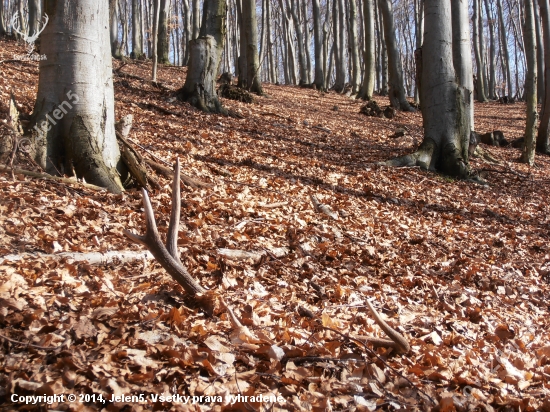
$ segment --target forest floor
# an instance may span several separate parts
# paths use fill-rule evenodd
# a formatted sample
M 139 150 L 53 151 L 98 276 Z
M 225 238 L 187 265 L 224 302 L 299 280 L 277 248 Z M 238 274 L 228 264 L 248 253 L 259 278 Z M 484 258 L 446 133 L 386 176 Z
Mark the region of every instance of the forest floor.
M 141 234 L 145 226 L 140 192 L 134 189 L 117 196 L 73 185 L 0 172 L 0 402 L 5 410 L 44 410 L 37 406 L 12 401 L 12 395 L 65 394 L 64 401 L 48 407 L 60 410 L 239 410 L 348 411 L 399 410 L 495 410 L 550 411 L 550 158 L 537 156 L 535 168 L 519 163 L 519 149 L 483 146 L 500 164 L 471 159 L 472 168 L 483 171 L 488 186 L 457 180 L 415 168 L 386 168 L 375 163 L 413 151 L 422 140 L 421 113 L 400 113 L 392 120 L 361 115 L 362 102 L 342 95 L 288 86 L 264 85 L 265 95 L 248 104 L 223 99 L 224 105 L 241 115 L 242 119 L 205 114 L 172 98 L 185 79 L 185 67 L 159 67 L 160 88 L 150 84 L 150 62 L 114 62 L 116 117 L 133 113 L 134 125 L 129 138 L 170 165 L 179 157 L 185 174 L 213 185 L 207 189 L 182 186 L 182 224 L 178 240 L 183 264 L 202 285 L 222 295 L 249 331 L 235 330 L 224 312 L 209 318 L 190 304 L 181 288 L 153 259 L 95 265 L 52 256 L 61 252 L 143 251 L 123 234 L 124 228 Z M 0 68 L 0 141 L 12 138 L 7 124 L 9 95 L 13 92 L 21 113 L 31 114 L 38 86 L 38 63 L 4 62 Z M 525 122 L 525 105 L 476 104 L 476 131 L 502 130 L 508 140 L 521 137 Z M 411 343 L 411 352 L 401 356 L 355 342 L 351 335 L 384 336 L 365 306 L 367 298 Z M 163 188 L 150 194 L 161 233 L 166 230 L 170 210 L 170 181 L 158 176 Z M 262 258 L 237 261 L 225 257 L 222 248 L 257 252 Z M 0 39 L 0 60 L 23 52 L 23 46 Z M 309 195 L 313 195 L 337 213 L 337 220 L 315 210 Z M 21 152 L 15 159 L 16 167 L 35 170 Z M 157 396 L 177 395 L 194 397 L 162 402 Z M 281 397 L 275 403 L 257 399 L 259 395 Z M 391 138 L 400 127 L 406 130 L 405 137 Z M 67 394 L 78 394 L 75 402 L 68 401 Z M 382 106 L 388 99 L 375 97 Z

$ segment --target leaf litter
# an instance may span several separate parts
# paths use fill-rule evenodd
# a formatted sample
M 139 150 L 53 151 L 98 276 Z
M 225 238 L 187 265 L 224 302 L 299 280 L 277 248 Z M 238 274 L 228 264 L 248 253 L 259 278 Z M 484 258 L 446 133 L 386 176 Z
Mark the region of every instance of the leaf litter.
M 473 157 L 472 168 L 515 171 L 511 173 L 486 173 L 487 186 L 454 180 L 414 168 L 394 169 L 377 166 L 376 162 L 411 151 L 423 139 L 420 113 L 398 113 L 392 120 L 361 115 L 361 103 L 341 95 L 288 86 L 264 85 L 267 96 L 256 98 L 253 104 L 221 100 L 242 119 L 204 114 L 172 98 L 185 79 L 186 68 L 162 67 L 159 71 L 160 90 L 149 83 L 150 64 L 114 62 L 116 116 L 135 115 L 130 138 L 170 165 L 180 157 L 185 174 L 212 184 L 212 188 L 182 188 L 182 221 L 178 241 L 182 262 L 201 284 L 229 302 L 243 326 L 236 328 L 226 313 L 208 319 L 189 302 L 180 286 L 152 259 L 96 265 L 50 257 L 50 253 L 142 250 L 123 235 L 123 229 L 139 231 L 144 225 L 140 193 L 133 189 L 118 195 L 18 175 L 0 174 L 0 401 L 11 409 L 38 410 L 38 406 L 10 402 L 11 395 L 100 394 L 109 402 L 67 402 L 51 407 L 64 410 L 291 410 L 296 411 L 339 410 L 484 410 L 550 410 L 549 245 L 549 159 L 539 156 L 533 169 L 517 162 L 519 151 L 511 148 L 483 148 L 501 161 L 501 167 Z M 0 138 L 9 139 L 6 102 L 13 91 L 21 113 L 31 113 L 38 82 L 37 63 L 4 63 L 0 89 Z M 509 139 L 521 137 L 525 119 L 525 105 L 476 105 L 476 131 L 502 130 Z M 366 299 L 411 342 L 411 351 L 404 356 L 356 342 L 354 335 L 384 336 L 366 307 Z M 170 211 L 170 182 L 159 175 L 162 189 L 150 194 L 160 231 L 166 230 Z M 197 403 L 160 402 L 158 395 L 197 396 Z M 18 49 L 13 41 L 0 40 L 5 54 Z M 274 403 L 251 400 L 257 395 L 282 397 Z M 144 394 L 146 402 L 126 402 L 124 396 Z M 22 169 L 34 168 L 22 155 L 15 162 Z M 228 402 L 236 395 L 248 396 L 247 401 Z M 1 256 L 26 254 L 15 262 Z M 407 133 L 395 139 L 394 131 L 405 128 Z M 236 258 L 229 251 L 243 252 Z

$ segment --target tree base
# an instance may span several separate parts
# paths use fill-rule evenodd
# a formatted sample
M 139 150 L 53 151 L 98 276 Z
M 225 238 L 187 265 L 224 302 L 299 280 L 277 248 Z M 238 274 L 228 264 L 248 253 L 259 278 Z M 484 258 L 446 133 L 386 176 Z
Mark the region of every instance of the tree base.
M 470 177 L 470 172 L 468 166 L 461 157 L 459 151 L 451 144 L 447 145 L 440 151 L 435 143 L 432 139 L 426 137 L 416 152 L 389 160 L 381 163 L 381 164 L 392 167 L 419 167 L 424 170 L 435 171 L 440 171 L 448 175 L 462 179 L 466 179 Z

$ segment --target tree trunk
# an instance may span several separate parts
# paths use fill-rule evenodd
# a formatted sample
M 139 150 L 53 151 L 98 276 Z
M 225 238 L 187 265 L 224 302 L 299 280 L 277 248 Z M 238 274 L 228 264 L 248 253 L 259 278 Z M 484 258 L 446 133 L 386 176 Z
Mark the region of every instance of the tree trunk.
M 83 0 L 45 0 L 45 13 L 51 18 L 42 35 L 41 52 L 49 58 L 40 62 L 38 91 L 31 123 L 35 125 L 37 149 L 35 159 L 47 173 L 74 175 L 92 184 L 103 187 L 114 193 L 122 192 L 122 186 L 116 170 L 120 155 L 114 129 L 114 97 L 110 49 L 109 18 L 108 0 L 87 1 Z
M 261 77 L 257 43 L 258 45 L 257 22 L 255 0 L 242 0 L 243 24 L 245 25 L 240 29 L 245 32 L 246 45 L 246 77 L 247 79 L 246 84 L 249 91 L 262 95 L 263 93 L 261 81 Z
M 302 13 L 304 25 L 304 34 L 305 48 L 307 68 L 307 83 L 310 84 L 312 83 L 311 46 L 311 38 L 308 20 L 308 1 L 302 1 Z
M 536 147 L 537 152 L 546 154 L 550 154 L 550 86 L 550 19 L 550 0 L 539 0 L 543 31 L 545 67 L 545 95 L 541 112 L 541 120 L 538 132 Z
M 154 0 L 153 19 L 152 42 L 152 58 L 153 62 L 152 73 L 152 81 L 155 82 L 157 81 L 158 57 L 158 41 L 160 5 L 161 0 Z
M 274 44 L 272 38 L 272 28 L 271 23 L 272 19 L 271 0 L 266 0 L 267 27 L 268 57 L 269 55 L 269 66 L 271 81 L 276 84 L 278 84 L 278 72 L 276 64 L 279 60 L 274 58 Z
M 453 62 L 451 16 L 451 2 L 447 0 L 425 0 L 425 24 L 422 66 L 421 92 L 423 121 L 425 134 L 423 142 L 415 153 L 385 162 L 391 166 L 419 166 L 424 169 L 439 170 L 451 176 L 466 177 L 468 173 L 467 164 L 467 154 L 470 130 L 466 123 L 469 117 L 464 104 L 464 90 L 457 84 Z
M 356 0 L 349 0 L 350 20 L 350 28 L 349 45 L 351 57 L 352 69 L 352 75 L 350 81 L 352 89 L 351 94 L 356 96 L 359 91 L 360 83 L 360 71 L 359 52 L 357 22 L 357 11 Z
M 141 6 L 141 2 L 138 0 L 132 0 L 132 52 L 129 56 L 133 59 L 140 59 L 143 55 L 143 34 L 141 30 L 141 21 L 142 17 Z
M 501 0 L 497 0 L 497 10 L 499 18 L 500 38 L 500 42 L 502 49 L 503 58 L 503 62 L 505 62 L 506 66 L 503 70 L 506 74 L 506 84 L 507 96 L 510 101 L 513 97 L 512 88 L 512 80 L 510 66 L 510 57 L 508 49 L 508 42 L 506 34 L 506 30 L 503 13 L 502 9 Z
M 315 74 L 313 82 L 318 90 L 323 90 L 324 88 L 323 54 L 323 44 L 321 34 L 321 17 L 320 13 L 319 0 L 312 0 L 312 10 L 314 25 L 314 47 L 315 69 Z
M 538 4 L 540 0 L 533 0 L 533 5 L 535 21 L 536 44 L 537 50 L 537 92 L 538 102 L 541 103 L 543 102 L 545 94 L 544 67 L 545 66 L 544 59 L 544 51 L 543 38 L 541 24 L 541 20 L 539 4 Z
M 483 33 L 479 33 L 479 9 L 480 11 L 479 2 L 482 0 L 474 0 L 473 7 L 473 37 L 474 51 L 476 62 L 477 71 L 476 84 L 477 100 L 480 102 L 486 102 L 488 101 L 486 93 L 485 84 L 486 83 L 485 76 L 484 67 L 482 59 L 482 55 L 480 51 L 480 36 Z
M 200 28 L 200 7 L 199 0 L 192 0 L 193 13 L 192 18 L 192 40 L 196 40 L 199 36 Z M 210 0 L 206 0 L 204 1 L 208 1 Z
M 170 34 L 169 24 L 170 24 L 169 17 L 170 19 L 170 0 L 160 0 L 159 20 L 158 27 L 158 59 L 161 64 L 169 64 Z
M 118 33 L 117 0 L 109 0 L 109 19 L 110 35 L 111 55 L 115 58 L 120 58 L 119 48 Z
M 364 39 L 364 59 L 365 71 L 361 90 L 357 97 L 366 100 L 371 100 L 374 91 L 375 75 L 375 47 L 374 26 L 375 28 L 374 19 L 374 9 L 373 0 L 363 0 Z
M 184 85 L 178 92 L 180 99 L 186 101 L 202 110 L 207 112 L 227 114 L 227 110 L 220 104 L 216 91 L 216 80 L 226 33 L 226 21 L 227 5 L 226 0 L 206 0 L 203 5 L 203 17 L 199 37 L 190 42 L 190 57 L 187 77 Z
M 416 50 L 421 49 L 423 42 L 424 18 L 424 0 L 415 0 L 415 30 L 416 34 L 415 43 Z M 415 94 L 414 98 L 416 104 L 420 104 L 420 92 L 418 83 L 416 83 L 415 88 Z M 416 70 L 419 74 L 418 68 L 417 66 Z M 418 74 L 416 77 L 418 78 Z
M 453 44 L 453 63 L 459 86 L 463 89 L 465 94 L 464 98 L 465 106 L 469 113 L 468 122 L 468 130 L 474 130 L 474 112 L 473 89 L 473 74 L 471 53 L 470 30 L 468 10 L 468 2 L 454 1 L 451 4 Z
M 488 24 L 489 32 L 489 73 L 488 92 L 488 96 L 491 100 L 496 98 L 496 58 L 494 24 L 494 19 L 488 0 L 484 0 L 484 4 L 486 12 Z
M 189 56 L 189 42 L 191 39 L 192 34 L 191 31 L 191 24 L 192 18 L 190 13 L 189 0 L 182 0 L 182 10 L 183 30 L 183 34 L 182 43 L 183 51 L 182 49 L 183 54 L 182 65 L 187 67 Z
M 4 1 L 2 0 L 0 0 L 0 36 L 4 36 L 6 33 L 6 28 L 4 24 Z
M 332 88 L 337 92 L 342 92 L 345 86 L 346 70 L 344 49 L 345 39 L 344 41 L 345 29 L 342 24 L 344 20 L 344 9 L 343 0 L 333 0 L 333 26 L 334 48 L 335 76 L 335 83 Z
M 32 35 L 38 33 L 41 28 L 40 25 L 42 18 L 41 0 L 29 0 L 28 3 L 29 34 Z M 0 34 L 2 34 L 3 18 L 0 11 Z M 0 2 L 4 2 L 0 0 Z
M 408 111 L 414 110 L 409 104 L 406 98 L 403 80 L 403 74 L 399 50 L 397 45 L 394 25 L 392 0 L 379 0 L 379 7 L 382 15 L 384 30 L 384 35 L 388 59 L 388 63 L 389 77 L 388 81 L 390 102 L 393 107 L 399 110 Z
M 290 5 L 288 2 L 289 0 L 285 0 L 285 4 L 288 10 L 290 10 L 296 33 L 296 39 L 298 47 L 299 78 L 299 84 L 303 85 L 307 83 L 307 68 L 306 57 L 304 48 L 303 33 L 301 24 L 299 18 L 298 14 L 298 10 L 299 4 L 297 4 L 299 0 L 290 0 Z
M 525 0 L 525 18 L 524 33 L 525 51 L 527 63 L 527 70 L 525 84 L 525 99 L 527 107 L 527 117 L 524 146 L 521 158 L 521 161 L 530 165 L 534 165 L 535 147 L 535 136 L 537 128 L 537 54 L 536 45 L 535 22 L 533 0 Z

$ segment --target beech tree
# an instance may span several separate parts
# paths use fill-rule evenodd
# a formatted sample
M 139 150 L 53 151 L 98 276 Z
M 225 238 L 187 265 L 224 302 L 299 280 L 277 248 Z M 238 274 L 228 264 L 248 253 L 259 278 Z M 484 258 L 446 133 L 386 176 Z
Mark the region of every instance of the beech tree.
M 203 7 L 203 17 L 199 37 L 191 41 L 189 45 L 190 53 L 188 70 L 186 80 L 183 86 L 178 92 L 180 99 L 187 101 L 191 104 L 207 112 L 227 114 L 227 110 L 223 108 L 218 98 L 216 90 L 216 83 L 226 31 L 226 19 L 227 5 L 226 0 L 205 0 Z
M 256 9 L 254 0 L 242 0 L 242 24 L 241 29 L 244 33 L 245 47 L 244 46 L 245 55 L 241 57 L 245 63 L 241 66 L 244 72 L 240 73 L 239 80 L 247 79 L 241 83 L 249 90 L 260 95 L 263 94 L 258 51 L 257 46 L 258 42 L 257 27 Z
M 371 100 L 374 91 L 375 75 L 375 41 L 374 30 L 375 26 L 374 21 L 374 9 L 373 0 L 363 0 L 364 41 L 364 53 L 363 58 L 365 67 L 363 81 L 361 89 L 357 97 L 366 100 Z
M 143 57 L 143 43 L 142 22 L 142 17 L 141 0 L 132 0 L 132 47 L 131 58 L 136 59 Z
M 36 162 L 49 173 L 55 175 L 62 174 L 73 175 L 117 193 L 123 189 L 117 171 L 120 155 L 115 135 L 114 120 L 114 101 L 109 26 L 109 9 L 107 0 L 99 0 L 92 2 L 85 0 L 45 0 L 44 11 L 49 15 L 49 22 L 42 34 L 41 53 L 46 55 L 47 59 L 40 62 L 38 91 L 31 122 L 35 127 Z
M 424 130 L 424 137 L 423 141 L 415 153 L 387 161 L 385 164 L 391 166 L 418 166 L 424 169 L 441 171 L 451 176 L 468 177 L 468 147 L 470 131 L 469 121 L 470 117 L 465 98 L 469 93 L 458 83 L 453 61 L 453 44 L 451 2 L 447 0 L 425 0 L 425 11 L 424 44 L 422 49 L 421 90 L 422 111 Z
M 545 81 L 545 95 L 541 112 L 541 119 L 537 137 L 536 148 L 537 152 L 545 154 L 550 154 L 550 85 L 550 3 L 549 5 L 550 0 L 539 0 L 543 30 L 543 34 L 545 67 L 544 71 Z
M 409 104 L 406 98 L 403 80 L 403 73 L 401 61 L 397 45 L 394 25 L 392 0 L 379 0 L 379 6 L 382 16 L 388 63 L 389 78 L 388 81 L 390 102 L 393 107 L 399 110 L 409 111 L 413 110 Z
M 525 52 L 527 63 L 527 69 L 525 85 L 525 97 L 527 109 L 527 116 L 524 145 L 521 160 L 530 165 L 534 165 L 535 143 L 535 136 L 537 128 L 537 56 L 535 28 L 535 17 L 533 0 L 524 0 L 525 10 L 524 40 L 525 42 Z

